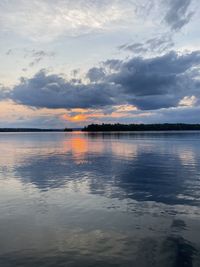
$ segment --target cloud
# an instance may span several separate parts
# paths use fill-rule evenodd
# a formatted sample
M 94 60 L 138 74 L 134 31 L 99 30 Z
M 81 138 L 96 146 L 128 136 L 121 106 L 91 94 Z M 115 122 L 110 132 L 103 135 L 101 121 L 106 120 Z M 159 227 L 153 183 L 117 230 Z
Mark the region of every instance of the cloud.
M 166 32 L 166 24 L 173 30 L 179 30 L 189 22 L 194 12 L 190 11 L 192 0 L 150 0 L 129 0 L 125 1 L 121 0 L 112 0 L 108 1 L 104 0 L 78 0 L 74 1 L 70 0 L 34 0 L 30 1 L 22 0 L 12 0 L 14 1 L 0 0 L 0 24 L 1 32 L 11 34 L 16 38 L 20 36 L 25 40 L 40 42 L 51 42 L 59 38 L 66 37 L 74 37 L 81 36 L 92 33 L 107 32 L 118 32 L 123 30 L 126 36 L 127 31 L 135 36 L 139 33 L 143 38 L 143 34 L 147 35 L 153 32 Z M 135 50 L 134 44 L 129 48 Z M 160 25 L 164 20 L 164 24 Z
M 0 27 L 5 31 L 10 32 L 35 41 L 51 41 L 62 36 L 77 36 L 89 33 L 93 31 L 99 31 L 107 29 L 108 25 L 112 27 L 113 23 L 117 23 L 118 28 L 120 22 L 128 17 L 130 18 L 130 14 L 134 12 L 134 9 L 130 12 L 128 8 L 124 5 L 123 1 L 110 0 L 109 2 L 104 0 L 99 1 L 95 0 L 94 1 L 88 0 L 78 0 L 74 1 L 68 0 L 64 1 L 60 0 L 51 1 L 53 0 L 34 0 L 30 1 L 22 0 L 13 1 L 1 0 L 0 5 Z
M 91 82 L 95 82 L 100 81 L 105 78 L 105 72 L 103 68 L 100 68 L 94 67 L 92 68 L 88 71 L 88 72 L 86 76 Z
M 33 67 L 34 66 L 46 58 L 50 58 L 54 56 L 55 56 L 55 52 L 50 52 L 42 50 L 36 50 L 34 49 L 30 51 L 26 51 L 26 53 L 25 57 L 29 56 L 30 58 L 31 56 L 32 60 L 29 65 L 29 67 Z
M 185 106 L 192 107 L 196 105 L 198 101 L 197 96 L 196 98 L 193 94 L 192 96 L 187 96 L 183 97 L 179 103 L 180 106 Z
M 168 34 L 163 34 L 157 37 L 154 37 L 149 39 L 144 42 L 140 42 L 128 44 L 124 44 L 120 46 L 119 47 L 120 50 L 123 50 L 131 52 L 135 54 L 139 54 L 150 53 L 154 52 L 159 53 L 165 52 L 167 50 L 171 49 L 174 45 L 174 43 L 171 35 L 167 33 Z
M 172 30 L 179 30 L 185 25 L 189 22 L 192 17 L 194 13 L 194 12 L 189 10 L 192 0 L 169 0 L 165 2 L 167 4 L 168 8 L 167 12 L 164 18 L 165 22 L 169 25 Z
M 177 53 L 172 51 L 161 56 L 155 56 L 150 58 L 136 57 L 126 60 L 108 60 L 103 63 L 101 67 L 90 68 L 86 75 L 89 81 L 84 83 L 81 79 L 66 80 L 62 76 L 54 74 L 49 74 L 44 70 L 39 71 L 31 78 L 21 78 L 20 83 L 10 90 L 2 91 L 2 98 L 8 98 L 19 104 L 39 108 L 60 109 L 58 108 L 71 109 L 77 108 L 98 109 L 106 109 L 118 105 L 131 105 L 137 107 L 138 110 L 153 110 L 165 108 L 177 107 L 181 105 L 190 106 L 199 104 L 200 94 L 199 70 L 200 68 L 200 51 L 182 54 Z
M 112 86 L 108 84 L 90 84 L 86 85 L 82 83 L 75 83 L 72 81 L 67 81 L 58 75 L 48 75 L 43 69 L 36 74 L 33 78 L 29 79 L 22 78 L 20 84 L 16 86 L 10 91 L 9 98 L 18 103 L 29 106 L 39 108 L 48 108 L 53 109 L 64 108 L 68 109 L 75 108 L 95 108 L 113 104 L 114 103 L 111 96 Z
M 31 128 L 47 128 L 61 129 L 65 128 L 66 124 L 57 116 L 50 115 L 48 116 L 41 116 L 43 115 L 38 116 L 36 115 L 31 117 L 27 116 L 24 116 L 18 113 L 14 118 L 12 115 L 12 119 L 1 119 L 0 126 L 0 127 L 4 128 L 26 128 L 27 126 Z
M 10 92 L 9 88 L 5 87 L 1 84 L 0 85 L 0 101 L 2 101 L 8 98 L 10 98 Z
M 115 72 L 106 76 L 106 80 L 117 85 L 121 93 L 129 104 L 135 105 L 140 109 L 156 109 L 177 106 L 179 101 L 185 96 L 192 95 L 199 97 L 199 84 L 193 71 L 193 67 L 199 68 L 200 62 L 200 51 L 180 55 L 174 52 L 171 52 L 164 55 L 151 58 L 136 57 L 126 61 L 122 61 L 110 60 L 104 63 L 105 65 Z
M 154 111 L 149 117 L 145 117 L 142 122 L 149 123 L 194 123 L 200 123 L 199 115 L 200 109 L 199 105 L 198 107 L 182 107 L 165 109 Z

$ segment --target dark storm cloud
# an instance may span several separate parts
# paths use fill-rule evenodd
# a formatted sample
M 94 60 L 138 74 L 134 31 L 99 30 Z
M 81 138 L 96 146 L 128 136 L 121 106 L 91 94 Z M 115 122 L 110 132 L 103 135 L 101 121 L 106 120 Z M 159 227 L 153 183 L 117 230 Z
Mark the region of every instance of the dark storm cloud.
M 26 79 L 22 78 L 20 84 L 14 87 L 9 96 L 12 99 L 17 103 L 38 108 L 50 108 L 54 109 L 59 108 L 89 108 L 93 107 L 95 108 L 107 105 L 112 105 L 113 103 L 110 94 L 110 86 L 106 84 L 94 84 L 96 85 L 90 84 L 86 85 L 82 84 L 75 84 L 69 81 L 66 81 L 61 77 L 57 75 L 47 75 L 45 71 L 41 69 L 34 77 L 30 79 Z
M 109 82 L 120 85 L 121 93 L 123 92 L 127 102 L 136 106 L 141 109 L 156 109 L 177 106 L 179 101 L 186 95 L 199 95 L 199 86 L 194 76 L 193 67 L 199 66 L 200 62 L 200 51 L 195 52 L 183 55 L 179 55 L 175 52 L 171 52 L 162 56 L 148 59 L 145 59 L 141 57 L 134 58 L 126 62 L 113 60 L 105 62 L 106 66 L 114 70 L 114 73 L 107 76 L 106 78 Z
M 173 107 L 177 106 L 178 102 L 179 102 L 177 98 L 173 96 L 169 95 L 165 95 L 163 98 L 163 95 L 152 95 L 154 96 L 149 96 L 133 98 L 132 100 L 130 97 L 129 102 L 130 104 L 134 104 L 136 106 L 141 110 L 149 110 L 165 108 Z
M 102 64 L 100 68 L 91 68 L 85 76 L 91 81 L 88 83 L 84 83 L 79 79 L 66 80 L 58 75 L 52 74 L 48 74 L 43 70 L 37 73 L 33 78 L 29 79 L 22 78 L 20 84 L 14 87 L 12 90 L 4 92 L 2 98 L 9 98 L 17 103 L 38 108 L 49 108 L 53 109 L 60 108 L 64 108 L 68 109 L 75 108 L 107 108 L 115 105 L 130 104 L 134 105 L 141 110 L 149 110 L 174 107 L 177 107 L 185 96 L 195 98 L 195 104 L 199 104 L 198 100 L 200 96 L 199 70 L 200 64 L 200 50 L 194 52 L 180 55 L 174 52 L 171 52 L 163 55 L 150 58 L 135 57 L 126 61 L 120 60 L 108 60 Z
M 189 10 L 190 5 L 192 1 L 193 0 L 169 0 L 165 2 L 168 6 L 168 10 L 164 18 L 165 22 L 169 25 L 172 30 L 179 30 L 190 21 L 194 12 L 190 11 Z

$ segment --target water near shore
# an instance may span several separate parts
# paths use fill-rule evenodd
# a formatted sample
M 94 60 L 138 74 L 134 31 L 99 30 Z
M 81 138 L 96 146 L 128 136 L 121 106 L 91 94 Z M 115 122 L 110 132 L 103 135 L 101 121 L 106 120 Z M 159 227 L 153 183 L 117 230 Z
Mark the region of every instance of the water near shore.
M 61 266 L 100 266 L 107 267 L 111 266 L 170 267 L 200 267 L 200 132 L 112 133 L 61 133 L 0 133 L 0 266 L 4 267 Z

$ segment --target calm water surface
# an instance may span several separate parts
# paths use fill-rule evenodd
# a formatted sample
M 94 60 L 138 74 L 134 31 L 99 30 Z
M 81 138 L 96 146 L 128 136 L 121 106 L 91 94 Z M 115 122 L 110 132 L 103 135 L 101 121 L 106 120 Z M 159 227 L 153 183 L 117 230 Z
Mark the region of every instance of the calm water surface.
M 0 267 L 28 267 L 93 266 L 152 267 L 183 267 L 200 266 L 200 132 L 140 133 L 86 134 L 87 133 L 0 133 Z

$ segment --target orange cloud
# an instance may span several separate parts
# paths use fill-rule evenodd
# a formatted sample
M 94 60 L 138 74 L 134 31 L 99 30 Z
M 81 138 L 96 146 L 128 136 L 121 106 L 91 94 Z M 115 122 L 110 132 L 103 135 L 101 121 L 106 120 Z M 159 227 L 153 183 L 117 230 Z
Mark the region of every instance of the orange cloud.
M 125 112 L 136 111 L 137 109 L 138 108 L 132 105 L 127 105 L 129 104 L 125 105 L 121 105 L 115 106 L 117 112 Z
M 78 114 L 74 116 L 70 116 L 70 115 L 65 114 L 61 116 L 62 119 L 72 122 L 79 122 L 84 121 L 88 119 L 88 115 L 82 114 Z

